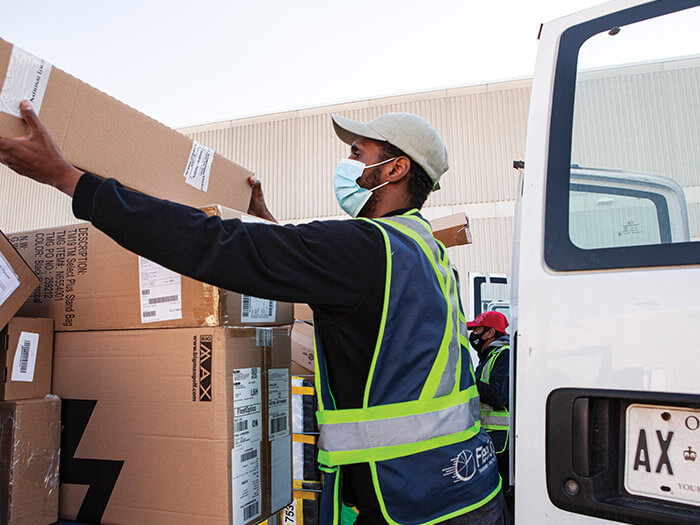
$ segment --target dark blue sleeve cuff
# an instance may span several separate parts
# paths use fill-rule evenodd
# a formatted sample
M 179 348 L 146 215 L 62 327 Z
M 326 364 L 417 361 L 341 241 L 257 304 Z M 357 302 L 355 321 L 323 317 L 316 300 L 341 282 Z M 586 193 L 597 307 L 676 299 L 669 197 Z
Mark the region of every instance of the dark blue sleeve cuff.
M 77 184 L 74 193 L 72 201 L 72 209 L 75 216 L 80 219 L 85 220 L 91 220 L 93 203 L 94 196 L 99 186 L 104 180 L 88 172 L 82 175 Z

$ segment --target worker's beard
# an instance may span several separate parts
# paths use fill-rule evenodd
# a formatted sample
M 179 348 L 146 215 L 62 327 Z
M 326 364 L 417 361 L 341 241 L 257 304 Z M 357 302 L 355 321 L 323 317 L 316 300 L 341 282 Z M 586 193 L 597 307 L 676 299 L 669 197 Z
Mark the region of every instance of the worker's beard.
M 368 189 L 374 188 L 380 184 L 381 172 L 382 166 L 375 166 L 365 171 L 365 172 L 358 182 L 361 187 Z M 359 217 L 373 217 L 378 201 L 377 196 L 374 192 L 370 198 L 358 214 Z

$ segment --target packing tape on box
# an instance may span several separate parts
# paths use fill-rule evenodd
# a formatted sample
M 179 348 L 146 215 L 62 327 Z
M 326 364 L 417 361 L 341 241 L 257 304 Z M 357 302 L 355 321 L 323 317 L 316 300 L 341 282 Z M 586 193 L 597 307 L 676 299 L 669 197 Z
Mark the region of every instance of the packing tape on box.
M 51 71 L 51 64 L 28 53 L 14 45 L 0 96 L 0 111 L 21 118 L 19 105 L 22 100 L 29 100 L 37 114 L 39 114 Z

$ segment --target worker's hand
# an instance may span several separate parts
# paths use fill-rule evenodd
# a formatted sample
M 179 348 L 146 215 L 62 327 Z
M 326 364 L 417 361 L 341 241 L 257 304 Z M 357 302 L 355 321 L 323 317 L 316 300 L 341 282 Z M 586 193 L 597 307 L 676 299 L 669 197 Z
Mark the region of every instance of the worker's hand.
M 268 209 L 265 202 L 261 184 L 261 181 L 254 177 L 249 177 L 248 181 L 252 188 L 251 196 L 247 213 L 251 215 L 256 216 L 269 221 L 277 223 L 277 221 Z
M 20 105 L 22 115 L 28 126 L 29 133 L 25 136 L 16 138 L 0 138 L 0 161 L 16 172 L 42 183 L 53 186 L 71 196 L 80 177 L 83 173 L 71 165 L 64 157 L 47 128 L 42 124 L 29 102 L 25 100 Z

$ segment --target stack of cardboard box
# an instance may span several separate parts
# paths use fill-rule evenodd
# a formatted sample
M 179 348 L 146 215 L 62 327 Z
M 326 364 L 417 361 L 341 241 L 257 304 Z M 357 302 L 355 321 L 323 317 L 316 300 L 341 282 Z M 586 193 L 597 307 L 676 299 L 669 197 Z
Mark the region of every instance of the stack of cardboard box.
M 41 282 L 19 311 L 22 315 L 51 317 L 56 327 L 53 366 L 53 392 L 63 400 L 60 514 L 62 518 L 95 523 L 250 523 L 266 517 L 286 506 L 291 499 L 290 368 L 292 305 L 233 293 L 182 276 L 127 251 L 87 223 L 13 234 L 10 239 Z M 219 206 L 209 206 L 206 211 L 226 218 L 243 214 Z
M 50 396 L 53 337 L 53 320 L 12 317 L 37 284 L 37 278 L 0 231 L 0 364 L 2 373 L 0 384 L 0 524 L 35 524 L 40 525 L 53 523 L 57 520 L 58 498 L 59 436 L 60 400 L 55 396 Z
M 45 390 L 61 398 L 60 490 L 55 475 L 38 476 L 34 465 L 31 479 L 52 481 L 48 491 L 54 506 L 33 504 L 54 512 L 47 520 L 31 517 L 9 523 L 52 523 L 58 517 L 93 523 L 214 523 L 244 525 L 268 518 L 291 501 L 290 365 L 292 305 L 232 293 L 182 276 L 125 250 L 87 223 L 12 234 L 11 242 L 39 280 L 20 284 L 0 304 L 9 344 L 25 350 L 18 338 L 40 330 L 37 318 L 46 318 L 41 330 L 54 325 L 53 383 L 40 366 L 46 357 L 41 347 L 35 377 L 46 382 Z M 27 130 L 17 111 L 20 99 L 29 99 L 71 164 L 104 177 L 116 177 L 127 187 L 196 207 L 224 218 L 255 220 L 233 209 L 246 209 L 251 192 L 246 179 L 253 173 L 0 39 L 0 136 L 22 136 Z M 12 423 L 1 428 L 0 443 L 17 447 L 30 441 L 26 432 L 37 421 L 51 421 L 58 437 L 58 402 L 55 396 L 43 403 L 52 407 L 54 420 L 45 415 L 22 415 L 33 408 L 18 405 L 1 418 Z M 0 492 L 0 504 L 23 505 L 15 462 L 1 466 L 0 482 L 13 492 L 6 497 Z M 23 261 L 6 241 L 7 263 L 0 270 Z M 19 315 L 34 319 L 10 318 L 21 307 Z M 0 283 L 0 299 L 9 284 Z M 40 334 L 42 345 L 52 336 Z M 35 398 L 44 394 L 33 390 L 29 395 Z M 58 457 L 58 442 L 51 450 Z

